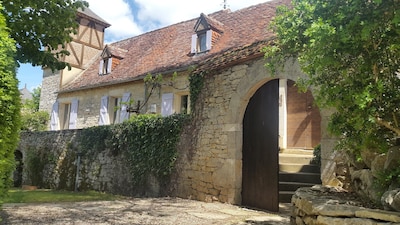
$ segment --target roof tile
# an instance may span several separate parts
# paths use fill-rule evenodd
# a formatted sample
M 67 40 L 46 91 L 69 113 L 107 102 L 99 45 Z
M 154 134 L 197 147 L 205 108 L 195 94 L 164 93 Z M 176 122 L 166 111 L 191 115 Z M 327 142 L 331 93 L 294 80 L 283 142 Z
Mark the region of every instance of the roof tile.
M 229 10 L 222 10 L 206 16 L 212 20 L 214 24 L 218 22 L 219 26 L 223 25 L 224 32 L 209 52 L 201 54 L 195 55 L 190 54 L 191 44 L 191 37 L 194 31 L 193 29 L 197 21 L 197 18 L 175 24 L 137 36 L 113 43 L 108 45 L 110 49 L 114 49 L 119 55 L 123 54 L 123 58 L 120 63 L 109 75 L 98 76 L 98 63 L 94 63 L 86 70 L 70 83 L 62 88 L 60 92 L 68 92 L 76 90 L 98 87 L 140 79 L 148 73 L 152 74 L 165 72 L 199 64 L 203 69 L 207 68 L 214 69 L 219 66 L 228 65 L 236 60 L 242 60 L 248 57 L 260 56 L 260 46 L 267 43 L 274 35 L 268 28 L 269 23 L 275 14 L 276 6 L 284 4 L 289 5 L 291 0 L 275 0 L 256 5 L 233 12 Z

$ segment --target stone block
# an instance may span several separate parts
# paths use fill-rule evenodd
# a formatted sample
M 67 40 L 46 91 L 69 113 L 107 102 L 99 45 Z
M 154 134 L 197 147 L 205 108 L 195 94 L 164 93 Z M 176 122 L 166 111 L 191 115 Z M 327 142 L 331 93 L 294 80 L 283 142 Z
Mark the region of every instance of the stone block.
M 400 213 L 396 212 L 392 212 L 380 210 L 368 209 L 363 209 L 355 212 L 355 214 L 357 217 L 364 218 L 376 219 L 377 220 L 385 221 L 389 222 L 400 223 Z
M 372 220 L 368 219 L 354 218 L 344 218 L 332 217 L 322 216 L 318 216 L 317 219 L 317 224 L 322 225 L 365 225 L 376 225 L 377 221 Z

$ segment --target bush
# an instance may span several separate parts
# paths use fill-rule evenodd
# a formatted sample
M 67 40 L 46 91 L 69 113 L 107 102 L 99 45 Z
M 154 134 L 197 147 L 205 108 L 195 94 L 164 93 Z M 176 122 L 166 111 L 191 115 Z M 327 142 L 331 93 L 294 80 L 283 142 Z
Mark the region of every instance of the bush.
M 9 38 L 9 33 L 5 21 L 4 16 L 0 13 L 0 205 L 1 203 L 1 199 L 3 199 L 12 183 L 12 173 L 14 169 L 14 152 L 18 142 L 20 123 L 20 96 L 18 88 L 18 82 L 16 78 L 16 63 L 14 59 L 15 53 L 15 42 Z M 1 2 L 0 3 L 0 10 L 2 9 Z
M 88 154 L 93 151 L 98 151 L 106 148 L 111 149 L 114 155 L 124 154 L 130 166 L 130 171 L 133 181 L 137 185 L 143 185 L 147 176 L 152 175 L 162 181 L 166 181 L 174 167 L 177 156 L 176 145 L 179 139 L 183 125 L 189 116 L 185 114 L 176 114 L 166 117 L 161 117 L 160 115 L 149 114 L 133 116 L 130 120 L 120 124 L 108 126 L 100 126 L 83 129 L 78 141 L 80 144 L 81 153 Z
M 42 111 L 35 112 L 29 111 L 23 111 L 21 114 L 21 121 L 22 127 L 21 125 L 21 130 L 26 131 L 43 131 L 47 129 L 49 119 L 49 115 L 48 112 Z

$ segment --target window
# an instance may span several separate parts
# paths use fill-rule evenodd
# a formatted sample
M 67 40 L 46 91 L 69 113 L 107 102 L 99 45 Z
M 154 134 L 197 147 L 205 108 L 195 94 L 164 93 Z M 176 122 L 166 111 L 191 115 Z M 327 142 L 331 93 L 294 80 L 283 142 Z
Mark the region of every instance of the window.
M 112 65 L 112 57 L 105 57 L 101 59 L 99 67 L 99 75 L 105 75 L 111 73 Z
M 180 97 L 180 108 L 179 112 L 184 114 L 188 114 L 189 112 L 189 96 L 187 95 L 183 95 L 181 96 Z
M 110 102 L 109 107 L 109 120 L 111 124 L 116 124 L 122 122 L 120 119 L 121 109 L 121 98 L 117 97 L 110 97 L 109 102 Z
M 69 128 L 69 124 L 70 114 L 71 104 L 61 104 L 60 117 L 60 127 L 63 131 L 64 130 Z
M 101 99 L 100 115 L 99 120 L 99 125 L 104 125 L 121 123 L 125 120 L 129 119 L 129 114 L 126 110 L 130 100 L 130 93 L 124 93 L 122 97 L 108 96 L 103 96 Z
M 55 130 L 76 129 L 77 127 L 78 102 L 78 100 L 74 98 L 71 102 L 67 103 L 60 103 L 57 101 L 53 104 L 52 111 L 51 115 L 50 130 Z
M 210 50 L 212 45 L 212 30 L 202 30 L 204 31 L 200 31 L 195 34 L 192 35 L 192 44 L 191 53 L 195 53 L 193 54 L 205 52 Z

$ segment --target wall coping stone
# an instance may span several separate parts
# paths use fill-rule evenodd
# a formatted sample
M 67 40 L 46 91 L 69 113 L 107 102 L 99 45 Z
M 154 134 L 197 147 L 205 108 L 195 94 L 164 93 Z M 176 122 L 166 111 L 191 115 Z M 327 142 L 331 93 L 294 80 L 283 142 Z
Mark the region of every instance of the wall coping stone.
M 350 220 L 352 224 L 400 224 L 400 213 L 378 209 L 366 208 L 362 202 L 353 193 L 349 193 L 341 188 L 316 185 L 317 186 L 300 188 L 296 191 L 292 198 L 292 203 L 294 208 L 291 220 L 293 224 L 325 224 L 329 225 L 338 224 L 349 224 Z

